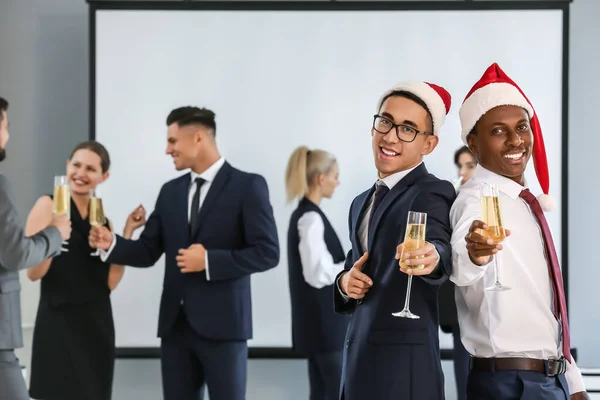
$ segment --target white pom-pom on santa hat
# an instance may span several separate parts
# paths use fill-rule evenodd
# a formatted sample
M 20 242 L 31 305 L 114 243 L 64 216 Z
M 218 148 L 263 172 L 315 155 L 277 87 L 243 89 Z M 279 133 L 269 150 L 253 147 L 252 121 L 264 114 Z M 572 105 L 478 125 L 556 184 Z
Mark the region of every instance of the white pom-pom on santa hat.
M 542 194 L 536 197 L 543 211 L 548 212 L 552 211 L 556 206 L 556 202 L 554 198 L 551 196 L 547 194 Z
M 467 145 L 467 137 L 479 119 L 487 112 L 496 107 L 506 105 L 512 105 L 524 108 L 529 115 L 531 128 L 533 135 L 533 158 L 535 171 L 542 190 L 543 194 L 537 197 L 539 203 L 544 211 L 548 212 L 555 208 L 556 202 L 549 194 L 549 175 L 547 159 L 541 127 L 536 113 L 530 101 L 516 83 L 500 68 L 498 64 L 494 63 L 486 70 L 481 78 L 472 88 L 467 95 L 459 112 L 462 128 L 462 140 Z
M 397 84 L 393 87 L 385 92 L 380 98 L 377 104 L 377 113 L 380 110 L 384 100 L 392 93 L 398 91 L 405 91 L 413 94 L 423 101 L 426 105 L 432 117 L 434 135 L 438 136 L 442 126 L 449 111 L 451 106 L 451 96 L 447 90 L 440 86 L 428 82 L 420 81 L 409 81 Z

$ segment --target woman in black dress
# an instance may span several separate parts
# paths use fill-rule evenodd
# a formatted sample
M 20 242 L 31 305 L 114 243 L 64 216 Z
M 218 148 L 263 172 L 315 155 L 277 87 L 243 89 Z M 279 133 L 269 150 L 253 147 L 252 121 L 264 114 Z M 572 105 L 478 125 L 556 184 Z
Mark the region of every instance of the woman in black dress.
M 114 364 L 115 336 L 110 295 L 123 277 L 124 266 L 105 264 L 88 243 L 90 224 L 88 218 L 90 191 L 107 179 L 110 162 L 108 151 L 98 142 L 90 141 L 79 144 L 73 151 L 67 165 L 67 177 L 71 193 L 71 209 L 72 233 L 63 253 L 28 270 L 27 275 L 32 282 L 41 279 L 41 294 L 34 332 L 32 355 L 30 395 L 33 399 L 52 400 L 111 400 Z M 27 235 L 33 234 L 47 226 L 52 217 L 52 196 L 47 195 L 40 197 L 29 214 L 27 225 Z M 144 210 L 139 208 L 128 218 L 124 231 L 124 237 L 131 237 L 133 231 L 144 223 Z M 107 227 L 113 227 L 107 220 Z

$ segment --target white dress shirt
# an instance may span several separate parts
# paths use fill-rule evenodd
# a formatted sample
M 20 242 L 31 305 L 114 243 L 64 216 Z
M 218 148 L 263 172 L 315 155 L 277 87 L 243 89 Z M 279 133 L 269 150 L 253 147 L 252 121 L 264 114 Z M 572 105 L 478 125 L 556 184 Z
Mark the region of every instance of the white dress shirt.
M 300 241 L 298 246 L 300 254 L 303 275 L 305 280 L 309 285 L 318 289 L 333 284 L 337 275 L 344 267 L 345 262 L 334 263 L 333 258 L 327 247 L 324 237 L 325 228 L 321 215 L 315 211 L 310 211 L 303 214 L 298 221 L 298 229 Z
M 358 236 L 362 247 L 365 251 L 368 247 L 369 217 L 372 209 L 374 198 L 374 191 L 368 202 L 367 208 L 359 225 L 358 232 Z M 416 168 L 422 164 L 422 162 L 417 165 L 409 169 L 392 174 L 384 178 L 379 178 L 375 184 L 384 184 L 389 188 L 390 192 L 396 184 Z M 339 285 L 339 278 L 337 283 L 338 289 L 344 300 L 348 301 L 350 297 L 343 293 Z
M 472 356 L 487 358 L 519 357 L 542 359 L 559 359 L 562 354 L 560 323 L 553 314 L 553 294 L 542 233 L 536 218 L 525 201 L 518 196 L 525 187 L 509 179 L 489 171 L 478 164 L 475 176 L 461 187 L 449 214 L 453 232 L 451 241 L 453 252 L 453 269 L 450 279 L 457 285 L 456 302 L 462 343 Z M 473 221 L 481 219 L 480 190 L 484 182 L 498 186 L 503 226 L 512 233 L 502 242 L 503 249 L 495 255 L 498 266 L 498 276 L 501 283 L 512 289 L 504 292 L 484 291 L 485 287 L 491 286 L 495 280 L 493 260 L 482 266 L 475 265 L 468 255 L 465 238 Z M 586 390 L 579 368 L 573 360 L 572 364 L 567 363 L 566 377 L 571 394 Z
M 200 210 L 208 192 L 217 174 L 225 162 L 225 158 L 221 157 L 202 173 L 198 174 L 192 171 L 190 173 L 190 186 L 188 196 L 188 222 L 190 221 L 191 211 L 192 213 L 191 207 L 194 194 L 196 190 L 196 184 L 195 179 L 199 177 L 205 180 L 200 190 L 199 207 L 196 213 Z M 106 251 L 101 250 L 101 260 L 105 262 L 109 255 L 116 244 L 116 236 L 113 234 L 113 240 L 108 250 Z M 206 274 L 207 280 L 210 280 L 208 251 L 206 249 L 205 256 Z

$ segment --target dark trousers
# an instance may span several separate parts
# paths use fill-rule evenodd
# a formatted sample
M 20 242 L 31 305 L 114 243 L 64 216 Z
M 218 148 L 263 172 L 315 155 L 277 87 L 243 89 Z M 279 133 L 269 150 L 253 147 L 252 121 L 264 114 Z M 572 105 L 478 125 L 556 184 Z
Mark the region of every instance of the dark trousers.
M 308 357 L 308 368 L 310 388 L 310 400 L 337 400 L 340 387 L 343 358 L 343 351 L 332 352 L 316 354 Z
M 453 327 L 453 337 L 454 341 L 453 352 L 453 362 L 457 394 L 457 400 L 467 400 L 467 383 L 469 374 L 470 356 L 462 343 L 460 336 L 460 330 L 457 322 Z
M 564 375 L 550 377 L 541 372 L 525 371 L 507 371 L 485 372 L 471 371 L 469 375 L 467 392 L 468 391 L 468 400 L 569 400 L 567 383 Z
M 247 341 L 226 341 L 210 340 L 199 336 L 189 324 L 182 310 L 177 321 L 168 336 L 162 338 L 161 347 L 161 359 L 162 379 L 164 400 L 204 400 L 204 383 L 208 388 L 209 395 L 211 400 L 245 400 L 247 375 Z

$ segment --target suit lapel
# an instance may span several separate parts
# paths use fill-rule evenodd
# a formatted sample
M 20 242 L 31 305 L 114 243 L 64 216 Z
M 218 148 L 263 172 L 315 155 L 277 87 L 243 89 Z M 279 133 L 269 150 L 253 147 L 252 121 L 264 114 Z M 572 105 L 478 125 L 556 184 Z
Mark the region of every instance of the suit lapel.
M 360 227 L 362 220 L 367 208 L 368 201 L 372 196 L 376 187 L 374 185 L 368 192 L 364 192 L 359 199 L 357 203 L 360 206 L 354 210 L 353 221 L 354 231 L 353 236 L 354 246 L 359 249 L 361 255 L 367 250 L 362 247 L 362 241 L 359 235 L 360 233 Z
M 203 221 L 220 193 L 229 181 L 232 168 L 226 161 L 216 175 L 200 208 L 198 219 L 198 227 L 196 231 L 192 233 L 191 239 L 193 239 L 197 236 L 203 225 Z
M 174 211 L 176 214 L 174 221 L 184 221 L 181 225 L 184 229 L 182 229 L 182 234 L 186 242 L 189 242 L 190 231 L 188 213 L 190 207 L 189 202 L 189 192 L 191 184 L 191 174 L 189 173 L 181 177 L 181 178 L 177 185 L 176 194 L 176 207 L 174 207 Z
M 383 215 L 393 202 L 405 192 L 409 187 L 428 174 L 428 172 L 424 164 L 421 164 L 396 184 L 390 192 L 386 195 L 373 216 L 372 226 L 368 226 L 368 252 L 370 253 L 372 249 L 374 238 L 380 223 Z

